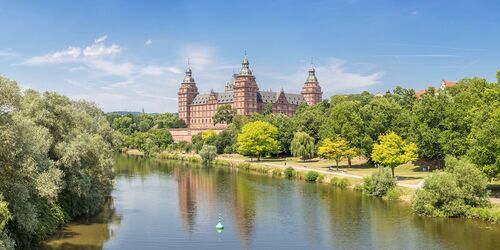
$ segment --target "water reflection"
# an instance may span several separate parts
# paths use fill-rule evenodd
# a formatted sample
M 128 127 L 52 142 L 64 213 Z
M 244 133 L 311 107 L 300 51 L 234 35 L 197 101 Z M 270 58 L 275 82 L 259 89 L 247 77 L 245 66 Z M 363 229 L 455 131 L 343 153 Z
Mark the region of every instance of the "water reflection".
M 41 249 L 83 249 L 94 250 L 102 249 L 105 242 L 114 237 L 122 217 L 116 214 L 113 202 L 113 198 L 110 197 L 106 203 L 102 211 L 100 212 L 92 218 L 86 218 L 78 220 L 68 226 L 65 227 L 49 240 L 45 242 L 45 244 Z
M 203 168 L 197 165 L 173 161 L 159 161 L 120 157 L 116 159 L 117 188 L 113 193 L 114 198 L 102 214 L 91 220 L 72 224 L 47 243 L 49 249 L 216 249 L 259 249 L 264 248 L 281 249 L 440 249 L 488 249 L 500 245 L 500 226 L 470 220 L 429 218 L 414 216 L 407 205 L 365 196 L 358 192 L 296 181 L 277 179 L 224 168 Z M 214 231 L 220 213 L 226 229 L 220 234 Z

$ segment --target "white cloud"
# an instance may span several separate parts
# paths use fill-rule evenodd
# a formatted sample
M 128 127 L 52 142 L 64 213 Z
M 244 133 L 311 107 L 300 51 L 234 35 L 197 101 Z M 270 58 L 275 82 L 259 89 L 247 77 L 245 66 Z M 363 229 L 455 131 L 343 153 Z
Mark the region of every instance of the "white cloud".
M 149 39 L 145 41 L 145 46 L 148 46 L 152 44 L 152 40 L 150 39 Z
M 104 36 L 99 37 L 94 40 L 95 43 L 100 43 L 105 41 L 108 37 L 107 35 L 102 35 Z
M 330 58 L 325 65 L 315 66 L 316 74 L 324 93 L 333 91 L 357 89 L 375 85 L 380 82 L 385 73 L 380 71 L 365 74 L 352 72 L 346 68 L 347 64 L 345 61 L 334 58 Z M 286 92 L 300 91 L 302 85 L 306 79 L 308 74 L 306 68 L 301 68 L 294 73 L 283 76 L 283 72 L 275 73 L 267 73 L 268 77 L 277 81 L 277 84 L 273 83 L 274 90 L 281 86 L 284 87 Z M 264 90 L 268 88 L 268 86 L 263 86 Z
M 331 59 L 324 67 L 317 67 L 316 69 L 319 80 L 322 87 L 328 91 L 333 90 L 344 90 L 361 88 L 375 85 L 379 83 L 382 78 L 386 73 L 379 71 L 368 74 L 365 74 L 349 72 L 345 67 L 347 62 L 337 59 Z
M 200 45 L 189 45 L 183 48 L 183 55 L 189 62 L 193 68 L 197 68 L 202 70 L 206 68 L 207 66 L 215 64 L 214 63 L 214 59 L 215 49 L 211 47 Z
M 27 59 L 24 63 L 25 64 L 33 65 L 50 64 L 60 63 L 73 62 L 79 59 L 81 55 L 81 48 L 77 47 L 69 47 L 60 51 L 49 53 L 45 55 L 32 57 L 32 58 Z
M 149 65 L 142 68 L 139 73 L 142 75 L 157 76 L 163 75 L 168 73 L 179 74 L 183 72 L 179 69 L 180 68 L 174 66 L 170 67 L 166 67 L 151 65 Z
M 105 46 L 104 44 L 100 43 L 98 44 L 94 44 L 91 46 L 86 47 L 83 51 L 83 56 L 86 58 L 95 58 L 99 57 L 112 56 L 121 53 L 121 47 L 115 44 L 113 44 L 110 46 Z

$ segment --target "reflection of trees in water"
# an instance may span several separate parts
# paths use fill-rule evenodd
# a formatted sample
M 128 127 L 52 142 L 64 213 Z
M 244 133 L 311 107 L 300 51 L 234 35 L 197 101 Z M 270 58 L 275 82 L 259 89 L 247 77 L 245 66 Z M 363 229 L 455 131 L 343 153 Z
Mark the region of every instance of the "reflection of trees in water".
M 79 219 L 67 225 L 46 242 L 42 249 L 53 250 L 65 249 L 74 250 L 93 250 L 102 249 L 105 243 L 106 242 L 115 236 L 121 222 L 121 216 L 116 214 L 112 196 L 110 197 L 105 204 L 102 210 L 94 216 L 86 218 Z
M 234 190 L 233 197 L 234 203 L 234 207 L 233 211 L 234 221 L 239 232 L 242 245 L 243 248 L 248 248 L 249 242 L 253 228 L 253 224 L 255 219 L 256 213 L 256 208 L 255 193 L 247 179 L 240 175 L 237 174 L 232 176 L 235 181 L 230 183 L 235 186 L 229 190 Z
M 414 216 L 410 221 L 412 227 L 416 230 L 415 234 L 423 235 L 420 240 L 425 239 L 429 247 L 435 247 L 439 244 L 442 248 L 457 249 L 487 249 L 492 247 L 490 246 L 500 246 L 500 225 L 496 225 L 481 221 L 461 218 L 437 218 Z

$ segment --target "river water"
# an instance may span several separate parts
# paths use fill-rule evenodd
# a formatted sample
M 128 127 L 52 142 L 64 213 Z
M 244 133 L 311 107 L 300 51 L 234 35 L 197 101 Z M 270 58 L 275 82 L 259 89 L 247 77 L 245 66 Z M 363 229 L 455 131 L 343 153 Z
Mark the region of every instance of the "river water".
M 116 187 L 104 210 L 94 217 L 71 223 L 44 244 L 46 249 L 240 249 L 500 249 L 500 226 L 473 220 L 425 218 L 413 215 L 408 205 L 365 196 L 358 192 L 298 181 L 280 179 L 224 168 L 208 168 L 193 167 L 193 163 L 116 157 Z M 214 228 L 220 217 L 225 229 L 220 233 Z

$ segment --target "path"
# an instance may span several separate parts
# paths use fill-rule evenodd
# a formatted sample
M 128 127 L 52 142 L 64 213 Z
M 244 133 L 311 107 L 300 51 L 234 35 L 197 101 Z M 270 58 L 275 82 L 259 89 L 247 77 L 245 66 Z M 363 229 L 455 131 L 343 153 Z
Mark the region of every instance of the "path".
M 329 174 L 344 177 L 358 179 L 363 179 L 363 176 L 345 173 L 314 169 L 308 168 L 303 166 L 299 166 L 287 165 L 287 166 L 280 164 L 261 162 L 250 162 L 259 164 L 264 165 L 281 168 L 291 167 L 298 171 L 309 171 L 313 170 L 317 172 L 325 174 Z M 398 181 L 397 184 L 399 186 L 413 189 L 417 189 L 422 187 L 425 180 L 421 180 L 420 182 L 416 184 L 412 184 L 402 183 Z M 226 158 L 222 158 L 222 159 L 231 161 L 242 162 L 248 162 L 247 160 L 237 159 Z

